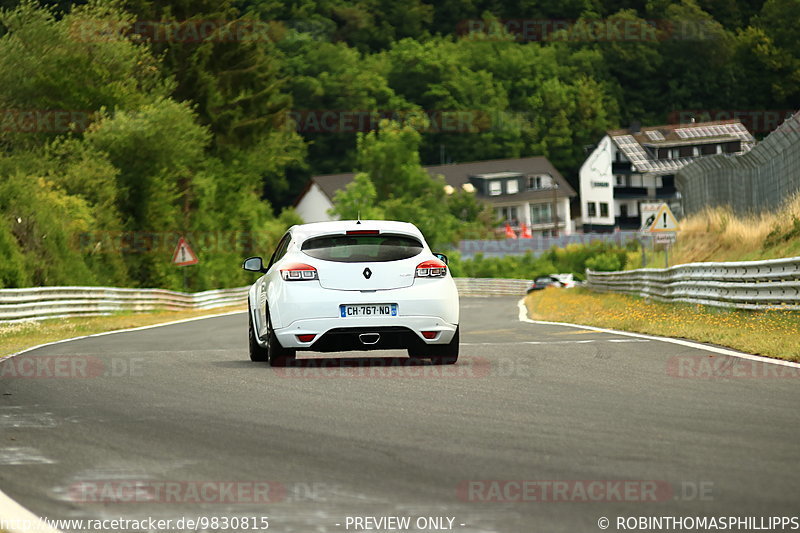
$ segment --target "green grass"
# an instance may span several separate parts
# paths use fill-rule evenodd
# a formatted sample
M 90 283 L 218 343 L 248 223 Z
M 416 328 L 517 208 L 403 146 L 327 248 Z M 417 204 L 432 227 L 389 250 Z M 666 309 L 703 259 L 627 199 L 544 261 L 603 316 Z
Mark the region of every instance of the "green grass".
M 585 289 L 548 289 L 531 293 L 525 300 L 531 319 L 565 322 L 663 336 L 682 338 L 729 347 L 744 352 L 800 362 L 800 312 L 777 309 L 760 311 L 729 309 L 682 303 L 659 302 L 622 294 L 598 293 Z
M 199 311 L 162 311 L 142 313 L 125 313 L 108 316 L 42 320 L 18 322 L 0 326 L 0 357 L 18 352 L 37 345 L 75 337 L 110 331 L 126 329 L 227 312 L 237 310 L 244 310 L 242 305 Z

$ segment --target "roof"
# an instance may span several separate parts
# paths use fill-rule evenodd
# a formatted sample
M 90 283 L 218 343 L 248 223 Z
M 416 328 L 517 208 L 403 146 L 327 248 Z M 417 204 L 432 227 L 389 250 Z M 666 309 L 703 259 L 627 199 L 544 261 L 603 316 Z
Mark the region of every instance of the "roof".
M 554 177 L 559 186 L 557 196 L 564 197 L 573 197 L 578 195 L 566 180 L 544 155 L 534 157 L 490 160 L 465 163 L 458 163 L 423 167 L 432 175 L 442 175 L 447 183 L 457 189 L 469 182 L 469 177 L 478 175 L 502 173 L 543 174 L 549 174 Z M 316 184 L 328 198 L 332 199 L 337 191 L 345 188 L 354 178 L 354 173 L 313 176 L 309 184 Z M 521 192 L 514 195 L 505 195 L 481 198 L 493 201 L 505 201 L 512 197 L 517 200 L 544 198 L 552 198 L 553 194 L 550 189 L 544 191 Z M 304 195 L 305 190 L 297 201 Z
M 649 172 L 657 174 L 668 174 L 679 170 L 696 158 L 694 157 L 684 157 L 672 159 L 656 159 L 650 149 L 686 146 L 713 143 L 736 141 L 742 141 L 742 152 L 747 152 L 755 145 L 755 139 L 739 120 L 722 121 L 642 127 L 637 133 L 628 129 L 607 131 L 608 135 L 639 172 Z

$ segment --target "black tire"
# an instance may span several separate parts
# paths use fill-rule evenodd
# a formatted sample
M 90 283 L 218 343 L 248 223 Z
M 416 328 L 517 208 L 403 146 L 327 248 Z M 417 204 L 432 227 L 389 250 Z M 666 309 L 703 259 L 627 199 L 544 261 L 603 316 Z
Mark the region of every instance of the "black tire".
M 277 367 L 285 366 L 289 363 L 294 361 L 296 357 L 296 350 L 284 348 L 279 342 L 275 334 L 271 324 L 271 320 L 267 316 L 267 347 L 266 349 L 270 366 Z
M 454 364 L 458 361 L 460 340 L 459 328 L 458 326 L 451 341 L 445 345 L 425 345 L 408 349 L 409 356 L 413 358 L 429 358 L 432 364 L 440 365 L 447 364 Z
M 268 354 L 267 349 L 261 346 L 257 343 L 256 334 L 254 329 L 252 316 L 249 304 L 248 305 L 248 328 L 249 332 L 248 336 L 249 340 L 249 353 L 251 361 L 258 362 L 264 362 L 268 361 Z

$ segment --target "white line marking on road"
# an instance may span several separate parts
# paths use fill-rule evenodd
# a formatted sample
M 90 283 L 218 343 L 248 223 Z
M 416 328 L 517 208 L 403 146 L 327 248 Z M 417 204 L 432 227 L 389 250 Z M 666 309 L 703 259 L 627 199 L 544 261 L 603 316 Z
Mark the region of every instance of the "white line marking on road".
M 553 345 L 576 344 L 583 344 L 599 342 L 632 343 L 641 343 L 650 342 L 650 340 L 638 339 L 584 339 L 582 340 L 552 341 L 529 341 L 507 342 L 481 342 L 473 343 L 465 342 L 459 343 L 463 346 L 504 346 L 525 344 L 532 345 Z
M 765 357 L 707 345 L 696 342 L 688 341 L 666 337 L 660 337 L 616 330 L 600 328 L 591 326 L 566 323 L 560 322 L 542 321 L 530 319 L 527 315 L 527 309 L 524 303 L 524 299 L 518 300 L 518 307 L 519 313 L 518 317 L 519 321 L 534 324 L 563 326 L 590 330 L 598 332 L 658 341 L 670 343 L 729 356 L 755 361 L 796 368 L 800 368 L 800 363 Z
M 4 520 L 4 529 L 10 533 L 28 533 L 35 531 L 43 533 L 60 533 L 59 531 L 51 527 L 42 521 L 35 515 L 20 505 L 1 491 L 0 492 L 0 515 Z M 28 527 L 23 526 L 28 525 Z
M 242 310 L 197 317 L 193 317 L 174 321 L 131 328 L 104 332 L 64 339 L 34 346 L 6 356 L 0 357 L 0 364 L 4 361 L 23 354 L 45 347 L 88 338 L 99 337 L 114 334 L 139 331 L 200 320 L 227 316 L 235 314 L 246 313 L 246 310 Z

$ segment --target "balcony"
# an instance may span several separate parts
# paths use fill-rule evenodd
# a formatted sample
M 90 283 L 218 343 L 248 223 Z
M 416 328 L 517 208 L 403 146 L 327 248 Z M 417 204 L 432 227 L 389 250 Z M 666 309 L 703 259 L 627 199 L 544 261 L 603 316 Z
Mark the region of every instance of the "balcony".
M 640 217 L 635 217 L 629 216 L 627 217 L 615 217 L 614 225 L 622 230 L 635 230 L 640 228 L 641 222 Z
M 656 190 L 656 198 L 661 199 L 668 199 L 677 198 L 677 189 L 674 187 L 663 187 Z
M 613 190 L 613 194 L 614 198 L 647 198 L 648 195 L 647 188 L 643 187 L 615 187 Z

